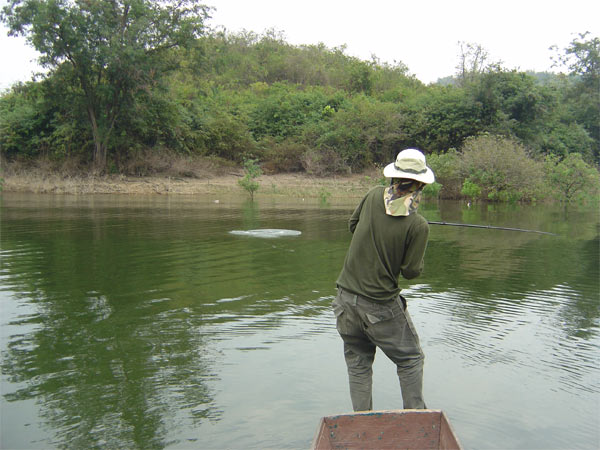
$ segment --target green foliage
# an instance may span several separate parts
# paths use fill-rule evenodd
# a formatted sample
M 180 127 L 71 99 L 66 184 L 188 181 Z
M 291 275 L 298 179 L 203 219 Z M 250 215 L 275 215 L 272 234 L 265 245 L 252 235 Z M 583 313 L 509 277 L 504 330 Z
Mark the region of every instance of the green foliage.
M 112 137 L 119 120 L 135 110 L 138 95 L 158 83 L 162 75 L 173 68 L 173 62 L 167 56 L 170 49 L 187 44 L 202 31 L 206 8 L 191 0 L 168 0 L 158 3 L 145 0 L 107 2 L 100 0 L 82 2 L 27 0 L 20 1 L 14 0 L 3 8 L 1 17 L 12 35 L 24 35 L 30 44 L 41 54 L 40 62 L 50 70 L 50 75 L 60 72 L 63 83 L 70 88 L 70 95 L 82 105 L 88 119 L 94 143 L 93 158 L 96 171 L 101 172 L 106 168 L 108 150 L 114 147 Z
M 425 195 L 455 198 L 463 196 L 500 201 L 533 200 L 552 196 L 539 162 L 548 154 L 565 161 L 574 153 L 582 155 L 582 161 L 594 165 L 600 161 L 599 142 L 598 90 L 593 88 L 598 41 L 584 33 L 567 48 L 562 61 L 572 72 L 568 75 L 544 74 L 543 82 L 531 74 L 505 70 L 498 64 L 487 64 L 485 50 L 473 43 L 463 48 L 461 76 L 446 83 L 426 86 L 408 74 L 408 68 L 400 62 L 392 65 L 377 60 L 365 61 L 346 55 L 344 47 L 330 49 L 323 45 L 295 46 L 286 42 L 282 34 L 270 29 L 265 34 L 214 32 L 200 36 L 206 9 L 192 0 L 156 2 L 137 0 L 127 3 L 132 9 L 125 17 L 125 2 L 12 1 L 1 16 L 13 34 L 24 34 L 39 51 L 50 70 L 44 80 L 17 86 L 0 96 L 0 150 L 6 158 L 46 156 L 58 160 L 72 156 L 101 168 L 104 161 L 112 171 L 126 173 L 142 156 L 164 162 L 172 155 L 180 157 L 205 156 L 237 163 L 259 158 L 266 173 L 303 171 L 319 176 L 360 171 L 387 164 L 405 147 L 423 148 L 438 182 L 427 187 Z M 63 30 L 58 40 L 51 33 Z
M 410 138 L 411 145 L 420 148 L 426 149 L 431 152 L 443 152 L 451 148 L 458 148 L 466 138 L 485 129 L 480 119 L 481 113 L 481 105 L 471 100 L 469 91 L 452 87 L 433 86 L 426 91 L 400 106 L 404 124 L 405 132 Z
M 539 194 L 542 183 L 542 164 L 530 157 L 524 147 L 512 139 L 488 135 L 483 135 L 467 139 L 462 148 L 462 152 L 460 169 L 464 179 L 480 187 L 482 197 L 497 201 L 533 200 Z
M 371 94 L 375 94 L 394 88 L 407 79 L 407 68 L 401 62 L 394 65 L 382 64 L 377 61 L 365 62 L 345 55 L 345 46 L 329 49 L 324 44 L 293 46 L 286 43 L 282 35 L 274 30 L 268 30 L 262 36 L 252 32 L 245 32 L 234 34 L 223 32 L 213 33 L 202 40 L 193 53 L 197 73 L 208 77 L 220 86 L 241 89 L 258 82 L 270 84 L 282 82 L 304 86 L 327 86 L 343 91 Z
M 308 146 L 290 139 L 282 141 L 278 141 L 273 138 L 265 138 L 258 143 L 261 158 L 264 162 L 261 164 L 266 173 L 293 172 L 299 172 L 303 170 L 303 158 L 305 153 L 311 149 Z
M 363 93 L 369 96 L 372 92 L 372 88 L 373 84 L 371 79 L 372 71 L 367 63 L 360 61 L 356 61 L 350 66 L 349 77 L 348 90 L 353 93 Z
M 581 155 L 573 152 L 562 160 L 553 155 L 548 155 L 545 160 L 545 175 L 550 188 L 558 200 L 566 202 L 580 201 L 597 196 L 600 191 L 600 178 L 598 170 L 586 164 Z
M 213 110 L 211 115 L 209 115 L 205 118 L 204 129 L 204 139 L 203 144 L 205 149 L 205 153 L 209 155 L 214 155 L 235 161 L 241 160 L 247 152 L 251 152 L 254 146 L 254 142 L 246 125 L 237 117 L 226 110 L 220 111 Z
M 555 59 L 555 66 L 562 66 L 568 69 L 568 77 L 564 77 L 558 93 L 559 101 L 562 113 L 561 121 L 570 125 L 575 121 L 577 128 L 585 130 L 588 136 L 588 140 L 582 149 L 571 150 L 582 154 L 590 159 L 592 158 L 596 163 L 600 162 L 600 38 L 591 36 L 589 32 L 579 34 Z M 549 151 L 550 153 L 561 154 L 560 152 Z M 591 147 L 589 154 L 587 150 Z M 558 51 L 555 45 L 554 50 Z
M 548 151 L 545 153 L 557 155 L 563 157 L 571 153 L 579 153 L 587 159 L 593 159 L 594 151 L 594 141 L 581 124 L 574 122 L 568 123 L 560 122 L 554 124 L 543 137 L 543 147 Z
M 257 160 L 249 158 L 244 161 L 244 170 L 245 174 L 243 178 L 238 181 L 239 185 L 250 194 L 251 200 L 253 200 L 255 191 L 259 190 L 260 184 L 256 180 L 262 173 L 261 167 L 257 164 Z
M 585 84 L 597 91 L 600 80 L 600 37 L 588 37 L 590 33 L 586 32 L 579 34 L 578 38 L 575 38 L 558 58 L 559 64 L 567 67 L 572 74 L 581 76 Z
M 40 110 L 43 99 L 39 96 L 27 98 L 24 92 L 24 87 L 19 87 L 0 98 L 0 147 L 4 155 L 11 156 L 19 154 L 25 156 L 33 156 L 39 153 L 42 140 L 47 131 L 47 121 Z
M 460 156 L 456 149 L 452 148 L 445 153 L 437 154 L 431 154 L 427 156 L 427 164 L 433 171 L 436 177 L 436 181 L 440 186 L 438 195 L 443 194 L 445 197 L 456 198 L 460 195 L 463 179 L 460 170 Z
M 464 196 L 473 200 L 480 198 L 482 190 L 480 186 L 479 186 L 468 179 L 463 184 L 461 192 Z
M 477 137 L 467 139 L 460 152 L 453 149 L 444 154 L 432 154 L 427 156 L 427 162 L 434 172 L 437 180 L 442 185 L 438 195 L 443 198 L 457 198 L 464 197 L 474 200 L 485 200 L 506 202 L 533 201 L 544 199 L 557 200 L 569 202 L 596 199 L 600 190 L 600 179 L 597 169 L 587 164 L 580 153 L 572 153 L 563 158 L 556 155 L 547 155 L 544 162 L 528 153 L 523 145 L 513 139 L 489 135 L 482 135 Z
M 306 144 L 311 144 L 323 152 L 334 151 L 339 157 L 347 169 L 354 171 L 359 171 L 375 163 L 383 163 L 393 159 L 400 148 L 404 137 L 400 127 L 400 112 L 398 106 L 392 103 L 384 103 L 363 95 L 356 95 L 340 105 L 335 115 L 328 120 L 323 120 L 316 122 L 305 128 L 303 140 Z
M 427 197 L 438 198 L 440 194 L 442 187 L 441 183 L 435 182 L 425 186 L 423 190 L 423 195 Z
M 539 90 L 533 78 L 524 73 L 515 71 L 505 71 L 500 68 L 483 74 L 474 81 L 470 88 L 470 95 L 474 103 L 480 106 L 479 118 L 482 123 L 489 127 L 486 131 L 495 132 L 511 132 L 522 139 L 523 128 L 532 126 L 543 112 Z
M 325 188 L 321 188 L 318 193 L 319 197 L 319 201 L 321 206 L 326 206 L 328 203 L 328 201 L 331 196 L 331 192 L 327 191 Z
M 255 138 L 259 139 L 265 136 L 270 136 L 278 138 L 288 138 L 299 134 L 305 124 L 323 119 L 331 116 L 336 112 L 329 103 L 329 96 L 321 89 L 302 90 L 287 84 L 277 83 L 269 87 L 261 90 L 260 95 L 251 97 L 252 102 L 249 117 L 249 126 Z
M 65 93 L 55 90 L 54 83 L 47 81 L 43 83 L 30 83 L 18 85 L 0 98 L 0 148 L 4 156 L 9 158 L 18 157 L 34 158 L 41 156 L 48 156 L 54 158 L 60 158 L 75 155 L 86 145 L 86 139 L 90 136 L 86 132 L 85 125 L 77 114 L 77 108 L 75 104 L 68 105 L 64 104 Z

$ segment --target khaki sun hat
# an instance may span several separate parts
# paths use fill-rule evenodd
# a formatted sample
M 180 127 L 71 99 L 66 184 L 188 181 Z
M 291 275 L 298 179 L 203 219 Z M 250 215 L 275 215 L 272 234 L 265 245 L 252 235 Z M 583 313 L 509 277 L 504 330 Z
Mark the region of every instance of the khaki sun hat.
M 430 168 L 426 166 L 426 160 L 424 154 L 420 151 L 416 149 L 405 149 L 398 154 L 395 162 L 388 164 L 383 171 L 384 176 L 388 178 L 403 178 L 416 180 L 426 184 L 431 184 L 436 180 L 433 172 Z

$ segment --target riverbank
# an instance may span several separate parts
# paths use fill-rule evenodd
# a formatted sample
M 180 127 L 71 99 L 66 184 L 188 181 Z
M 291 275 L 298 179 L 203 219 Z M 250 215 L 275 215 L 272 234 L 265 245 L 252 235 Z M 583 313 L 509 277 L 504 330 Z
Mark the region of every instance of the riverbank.
M 249 195 L 237 182 L 243 177 L 241 173 L 232 172 L 226 174 L 211 176 L 204 178 L 190 178 L 157 176 L 137 177 L 118 175 L 94 176 L 62 176 L 50 173 L 25 173 L 4 175 L 3 192 L 73 194 L 148 194 L 171 195 L 216 194 L 232 194 Z M 322 198 L 327 199 L 355 197 L 359 198 L 377 183 L 376 174 L 366 175 L 367 174 L 324 177 L 316 177 L 303 174 L 274 174 L 257 177 L 260 187 L 254 196 L 269 195 L 282 195 L 303 198 Z

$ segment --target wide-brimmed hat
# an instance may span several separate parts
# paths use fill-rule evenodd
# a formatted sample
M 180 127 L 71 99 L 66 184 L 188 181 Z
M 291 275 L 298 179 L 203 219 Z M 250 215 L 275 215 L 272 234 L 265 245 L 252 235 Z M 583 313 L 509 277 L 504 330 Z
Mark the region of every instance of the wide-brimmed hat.
M 430 168 L 426 166 L 426 160 L 424 154 L 420 151 L 416 149 L 405 149 L 398 154 L 395 162 L 388 164 L 383 171 L 384 176 L 390 178 L 398 178 L 413 179 L 429 185 L 436 180 L 433 172 Z

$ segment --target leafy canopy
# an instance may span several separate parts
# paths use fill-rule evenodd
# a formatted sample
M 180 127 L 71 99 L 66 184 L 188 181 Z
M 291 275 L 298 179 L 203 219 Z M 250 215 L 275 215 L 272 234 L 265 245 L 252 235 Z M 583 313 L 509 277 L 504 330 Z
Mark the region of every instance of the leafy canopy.
M 208 8 L 199 4 L 194 0 L 163 0 L 159 1 L 139 0 L 12 0 L 2 10 L 0 18 L 8 27 L 10 35 L 23 35 L 40 54 L 40 63 L 50 70 L 49 76 L 60 70 L 65 83 L 71 86 L 74 103 L 79 103 L 86 113 L 90 123 L 94 144 L 93 160 L 97 169 L 103 172 L 111 135 L 117 119 L 124 114 L 126 108 L 133 109 L 137 94 L 154 86 L 164 73 L 175 67 L 172 58 L 167 58 L 168 50 L 189 44 L 202 33 L 204 20 L 208 15 Z

